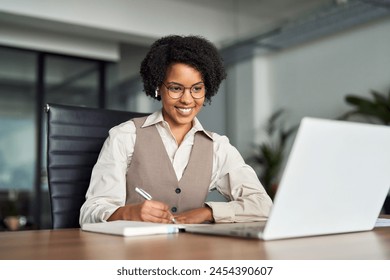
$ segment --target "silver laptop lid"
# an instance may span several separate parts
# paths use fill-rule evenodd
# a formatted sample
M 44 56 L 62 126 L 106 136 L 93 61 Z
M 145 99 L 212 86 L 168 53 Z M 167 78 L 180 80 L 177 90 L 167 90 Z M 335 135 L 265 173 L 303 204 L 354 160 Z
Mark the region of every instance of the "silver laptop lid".
M 273 239 L 317 235 L 368 230 L 372 229 L 378 216 L 390 186 L 390 127 L 349 122 L 308 118 L 304 118 L 301 123 L 274 201 L 274 205 L 263 235 L 263 239 Z

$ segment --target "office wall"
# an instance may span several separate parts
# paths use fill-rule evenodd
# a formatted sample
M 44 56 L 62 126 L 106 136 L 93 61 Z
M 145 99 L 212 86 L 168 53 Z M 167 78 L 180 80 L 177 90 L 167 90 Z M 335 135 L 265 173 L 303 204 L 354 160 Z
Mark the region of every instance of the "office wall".
M 361 27 L 294 48 L 268 56 L 268 95 L 274 110 L 278 108 L 287 108 L 289 112 L 289 122 L 293 124 L 298 123 L 303 116 L 308 116 L 330 118 L 335 118 L 352 108 L 344 102 L 345 95 L 351 93 L 371 98 L 369 90 L 376 90 L 387 94 L 390 87 L 390 19 L 387 18 Z M 258 86 L 256 94 L 266 94 Z M 260 58 L 256 58 L 257 64 L 261 64 Z M 262 101 L 258 100 L 259 107 Z
M 352 108 L 344 100 L 345 96 L 351 93 L 371 98 L 370 90 L 376 90 L 387 94 L 390 88 L 390 19 L 386 18 L 327 37 L 278 52 L 261 52 L 251 60 L 244 60 L 230 67 L 228 72 L 226 113 L 227 119 L 227 133 L 230 137 L 231 141 L 246 158 L 253 154 L 255 145 L 267 139 L 264 129 L 267 119 L 272 113 L 281 108 L 286 110 L 285 119 L 286 127 L 298 124 L 302 117 L 307 116 L 335 119 Z
M 60 32 L 52 30 L 42 30 L 42 29 L 27 25 L 17 25 L 7 22 L 0 22 L 0 45 L 34 50 L 43 51 L 95 59 L 110 61 L 117 61 L 119 58 L 119 51 L 118 44 L 113 41 L 97 38 L 89 38 L 88 36 L 72 34 L 64 34 Z M 0 18 L 3 16 L 0 12 Z

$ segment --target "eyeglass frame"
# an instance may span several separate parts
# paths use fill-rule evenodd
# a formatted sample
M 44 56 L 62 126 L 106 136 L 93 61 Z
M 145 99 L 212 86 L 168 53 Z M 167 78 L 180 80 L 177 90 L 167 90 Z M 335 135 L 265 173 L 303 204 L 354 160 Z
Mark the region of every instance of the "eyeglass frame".
M 200 99 L 206 96 L 206 91 L 205 87 L 204 82 L 199 82 L 189 87 L 185 87 L 184 85 L 177 83 L 171 83 L 182 87 L 183 87 L 183 91 L 182 91 L 180 96 L 178 97 L 172 97 L 170 93 L 169 87 L 163 82 L 161 83 L 164 85 L 168 92 L 168 95 L 173 99 L 180 99 L 184 94 L 186 89 L 189 89 L 191 97 L 194 99 Z M 204 95 L 200 97 L 194 97 L 192 93 L 192 90 L 194 86 L 201 84 L 202 84 L 204 88 Z

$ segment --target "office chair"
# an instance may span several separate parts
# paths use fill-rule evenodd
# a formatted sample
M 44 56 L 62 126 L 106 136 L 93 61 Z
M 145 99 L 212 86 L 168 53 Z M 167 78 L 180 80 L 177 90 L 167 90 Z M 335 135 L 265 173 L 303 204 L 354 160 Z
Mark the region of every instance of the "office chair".
M 101 148 L 108 134 L 109 129 L 114 126 L 135 117 L 145 116 L 147 113 L 139 113 L 90 108 L 53 104 L 47 104 L 45 108 L 47 115 L 47 162 L 48 180 L 52 220 L 52 225 L 53 229 L 65 228 L 75 228 L 79 227 L 79 215 L 80 209 L 85 200 L 85 195 L 88 188 L 92 169 L 97 160 Z

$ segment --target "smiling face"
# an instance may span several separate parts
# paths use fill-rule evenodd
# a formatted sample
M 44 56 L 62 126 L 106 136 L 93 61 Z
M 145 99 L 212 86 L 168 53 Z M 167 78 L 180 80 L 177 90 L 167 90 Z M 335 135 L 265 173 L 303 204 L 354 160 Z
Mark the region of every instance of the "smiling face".
M 205 98 L 204 96 L 198 99 L 194 99 L 191 95 L 190 88 L 195 85 L 194 89 L 198 91 L 197 85 L 203 85 L 203 81 L 201 73 L 192 67 L 182 63 L 174 63 L 168 68 L 164 82 L 165 86 L 161 85 L 159 92 L 161 95 L 162 105 L 163 109 L 162 110 L 164 118 L 169 124 L 172 130 L 181 128 L 187 131 L 191 129 L 193 120 L 203 106 Z M 180 98 L 176 99 L 173 98 L 169 95 L 167 87 L 172 87 L 177 85 L 186 87 L 184 93 Z

